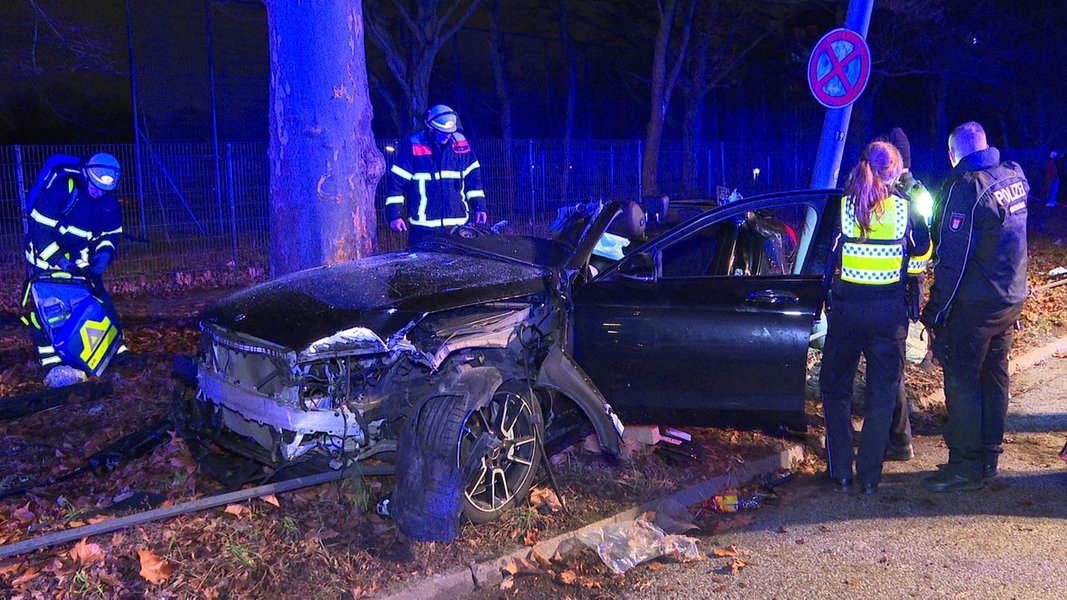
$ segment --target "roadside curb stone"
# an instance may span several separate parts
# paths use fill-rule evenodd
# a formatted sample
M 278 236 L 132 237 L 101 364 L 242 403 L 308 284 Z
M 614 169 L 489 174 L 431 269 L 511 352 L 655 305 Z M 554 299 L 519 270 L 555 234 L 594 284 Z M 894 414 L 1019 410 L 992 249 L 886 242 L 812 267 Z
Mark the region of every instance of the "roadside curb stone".
M 609 524 L 630 521 L 642 513 L 653 509 L 665 500 L 672 500 L 683 506 L 693 505 L 709 498 L 727 487 L 753 481 L 760 477 L 791 466 L 793 462 L 804 460 L 804 448 L 798 444 L 790 444 L 787 448 L 766 458 L 739 467 L 732 473 L 712 478 L 660 498 L 623 511 L 604 519 L 540 542 L 532 547 L 521 548 L 496 558 L 472 564 L 467 567 L 425 578 L 382 598 L 389 600 L 443 600 L 474 592 L 478 589 L 498 585 L 503 579 L 501 570 L 504 566 L 518 559 L 529 558 L 534 552 L 549 558 L 562 548 L 573 547 L 579 533 L 594 530 Z

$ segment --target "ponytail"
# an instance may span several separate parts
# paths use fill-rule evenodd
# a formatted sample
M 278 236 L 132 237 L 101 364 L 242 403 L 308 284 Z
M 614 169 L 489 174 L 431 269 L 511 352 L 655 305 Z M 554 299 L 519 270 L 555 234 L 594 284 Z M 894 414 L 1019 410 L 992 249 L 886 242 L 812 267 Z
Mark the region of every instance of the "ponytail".
M 891 144 L 884 142 L 873 142 L 866 147 L 860 160 L 851 171 L 845 189 L 845 194 L 853 199 L 855 210 L 855 219 L 859 226 L 861 240 L 870 233 L 872 217 L 878 218 L 884 213 L 884 202 L 890 195 L 889 184 L 898 177 L 902 169 L 902 160 L 898 150 Z

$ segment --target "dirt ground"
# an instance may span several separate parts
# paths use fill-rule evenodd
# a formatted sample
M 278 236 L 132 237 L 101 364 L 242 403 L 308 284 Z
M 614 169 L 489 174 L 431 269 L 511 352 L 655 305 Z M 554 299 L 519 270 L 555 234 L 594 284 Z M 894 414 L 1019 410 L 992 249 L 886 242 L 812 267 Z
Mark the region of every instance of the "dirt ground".
M 392 490 L 391 477 L 351 479 L 184 515 L 0 560 L 0 598 L 209 598 L 264 597 L 361 598 L 428 574 L 441 573 L 520 548 L 708 478 L 728 473 L 740 461 L 753 461 L 777 451 L 786 440 L 761 432 L 701 428 L 692 431 L 707 455 L 702 462 L 679 460 L 645 448 L 629 460 L 610 460 L 575 446 L 552 457 L 568 512 L 554 511 L 550 502 L 516 508 L 494 525 L 465 524 L 454 544 L 410 542 L 389 521 L 375 513 L 374 506 Z M 195 314 L 226 289 L 117 298 L 132 351 L 143 360 L 143 369 L 106 375 L 114 391 L 97 398 L 73 397 L 68 405 L 16 419 L 0 421 L 0 546 L 129 513 L 147 507 L 181 503 L 221 492 L 221 486 L 202 472 L 179 438 L 173 437 L 145 457 L 18 493 L 10 490 L 63 478 L 104 446 L 168 414 L 171 390 L 178 385 L 171 376 L 173 356 L 194 354 L 198 336 Z M 589 550 L 564 563 L 539 566 L 553 576 L 515 579 L 509 597 L 543 593 L 556 597 L 609 597 L 618 581 Z M 42 389 L 32 347 L 13 310 L 0 313 L 0 398 Z M 1015 352 L 1036 347 L 1067 333 L 1067 285 L 1040 291 L 1028 302 Z M 1032 216 L 1031 286 L 1048 284 L 1047 271 L 1067 264 L 1062 232 L 1067 231 L 1067 208 L 1062 213 Z M 818 355 L 813 353 L 809 386 L 809 433 L 787 441 L 805 443 L 813 458 L 795 470 L 811 476 L 825 467 L 818 462 L 821 419 L 817 396 Z M 745 527 L 752 514 L 726 514 L 691 506 L 702 531 L 713 532 Z M 940 372 L 909 365 L 907 377 L 911 397 L 923 397 L 940 386 Z M 915 414 L 914 427 L 919 434 L 937 435 L 942 417 L 936 407 Z M 765 502 L 779 501 L 773 492 L 763 492 Z

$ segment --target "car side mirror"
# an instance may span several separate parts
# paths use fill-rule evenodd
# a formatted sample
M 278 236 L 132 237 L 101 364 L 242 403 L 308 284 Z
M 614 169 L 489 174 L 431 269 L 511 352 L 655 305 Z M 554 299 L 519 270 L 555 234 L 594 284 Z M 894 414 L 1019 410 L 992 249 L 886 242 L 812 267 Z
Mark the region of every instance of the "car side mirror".
M 623 263 L 619 266 L 618 272 L 621 277 L 631 280 L 645 282 L 651 282 L 655 280 L 656 269 L 653 257 L 647 253 L 639 253 L 627 257 Z

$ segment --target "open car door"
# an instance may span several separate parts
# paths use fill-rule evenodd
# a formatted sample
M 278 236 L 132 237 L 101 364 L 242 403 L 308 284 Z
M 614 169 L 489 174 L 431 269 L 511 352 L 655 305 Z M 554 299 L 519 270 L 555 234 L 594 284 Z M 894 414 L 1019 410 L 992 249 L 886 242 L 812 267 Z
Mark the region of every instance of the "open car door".
M 579 364 L 608 399 L 624 422 L 697 425 L 740 425 L 805 427 L 804 397 L 809 341 L 823 298 L 825 266 L 837 219 L 840 192 L 833 189 L 765 195 L 714 208 L 696 219 L 683 223 L 628 253 L 574 292 L 574 355 Z

